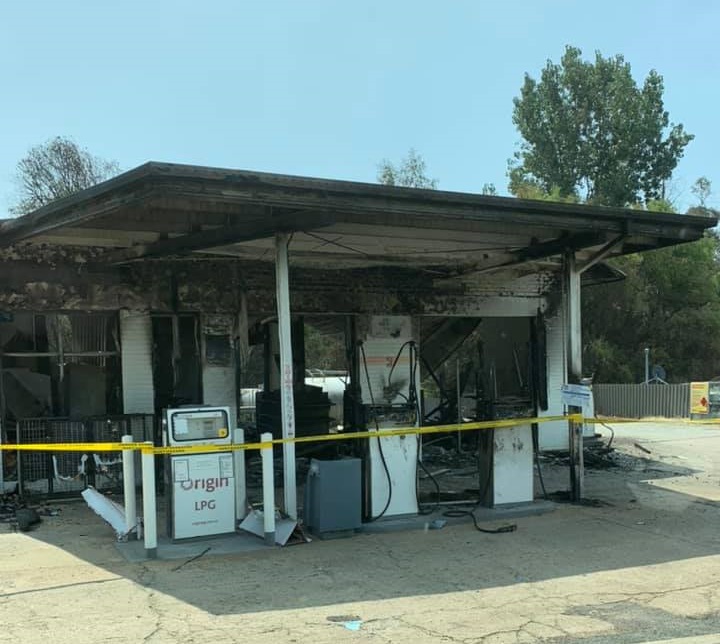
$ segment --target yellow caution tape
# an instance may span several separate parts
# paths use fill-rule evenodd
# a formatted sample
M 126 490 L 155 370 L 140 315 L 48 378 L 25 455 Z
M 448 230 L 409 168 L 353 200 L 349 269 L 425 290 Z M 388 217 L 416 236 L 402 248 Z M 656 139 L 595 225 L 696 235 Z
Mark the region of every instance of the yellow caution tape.
M 194 454 L 205 453 L 230 452 L 236 451 L 257 450 L 271 448 L 275 441 L 269 442 L 248 443 L 238 444 L 212 445 L 175 446 L 161 447 L 156 447 L 151 450 L 142 450 L 144 453 L 151 452 L 156 455 Z
M 225 452 L 266 449 L 275 445 L 290 443 L 312 443 L 339 440 L 351 440 L 413 435 L 417 435 L 510 428 L 524 425 L 563 421 L 580 423 L 584 420 L 581 414 L 574 415 L 508 419 L 456 424 L 386 429 L 285 438 L 264 442 L 224 445 L 204 445 L 161 447 L 155 447 L 147 443 L 60 443 L 8 444 L 0 445 L 0 450 L 13 451 L 88 452 L 110 452 L 126 450 L 134 450 L 157 455 Z
M 144 443 L 101 443 L 40 443 L 6 444 L 0 445 L 0 450 L 25 451 L 56 451 L 60 452 L 64 451 L 73 452 L 108 452 L 126 450 L 141 450 L 152 449 L 151 445 Z
M 0 445 L 0 450 L 13 451 L 73 452 L 111 452 L 127 450 L 138 451 L 145 453 L 164 454 L 187 453 L 204 453 L 253 449 L 260 449 L 271 447 L 273 443 L 250 443 L 230 445 L 202 445 L 182 447 L 156 447 L 152 444 L 142 443 L 49 443 L 27 444 L 6 444 Z
M 387 429 L 283 438 L 263 442 L 223 445 L 196 445 L 188 446 L 156 447 L 148 443 L 139 442 L 125 443 L 68 443 L 0 444 L 0 451 L 87 452 L 114 452 L 126 450 L 140 451 L 145 454 L 166 455 L 245 451 L 266 449 L 276 445 L 326 442 L 331 441 L 394 437 L 510 428 L 519 426 L 561 421 L 591 424 L 609 424 L 653 422 L 700 424 L 720 424 L 720 419 L 695 420 L 685 419 L 643 419 L 612 417 L 605 418 L 585 417 L 580 414 L 482 421 L 468 423 Z

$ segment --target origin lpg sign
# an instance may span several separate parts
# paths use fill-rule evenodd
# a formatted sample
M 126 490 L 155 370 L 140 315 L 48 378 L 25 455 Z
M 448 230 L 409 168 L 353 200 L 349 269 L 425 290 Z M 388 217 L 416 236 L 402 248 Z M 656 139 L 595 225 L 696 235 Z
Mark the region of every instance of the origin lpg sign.
M 172 458 L 173 474 L 173 506 L 174 514 L 173 537 L 179 539 L 231 532 L 235 531 L 235 485 L 232 455 L 225 453 L 212 453 L 176 457 Z
M 199 479 L 184 481 L 180 483 L 181 490 L 185 493 L 202 490 L 213 496 L 213 498 L 204 498 L 195 500 L 193 509 L 197 512 L 217 509 L 217 503 L 214 493 L 219 490 L 230 486 L 230 479 L 226 477 L 216 478 Z
M 228 486 L 230 483 L 230 479 L 226 477 L 221 478 L 217 478 L 199 479 L 183 481 L 180 482 L 180 486 L 183 491 L 199 490 L 204 490 L 210 493 L 214 492 L 217 489 Z

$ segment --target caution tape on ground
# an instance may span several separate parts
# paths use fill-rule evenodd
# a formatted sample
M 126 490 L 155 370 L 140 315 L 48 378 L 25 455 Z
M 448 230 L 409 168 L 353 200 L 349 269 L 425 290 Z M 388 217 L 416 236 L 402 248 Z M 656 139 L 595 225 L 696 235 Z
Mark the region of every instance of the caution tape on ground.
M 583 422 L 582 414 L 483 421 L 469 423 L 385 429 L 356 432 L 342 432 L 338 433 L 275 439 L 265 442 L 224 445 L 204 445 L 161 447 L 156 447 L 148 443 L 137 442 L 129 443 L 68 443 L 4 444 L 0 445 L 0 450 L 13 451 L 76 452 L 112 452 L 126 450 L 132 450 L 159 455 L 258 450 L 289 443 L 302 444 L 335 441 L 407 436 L 496 429 L 505 429 L 520 426 L 562 421 Z
M 709 425 L 720 425 L 720 418 L 695 419 L 683 418 L 654 418 L 656 417 L 644 418 L 610 417 L 592 418 L 588 417 L 583 419 L 583 422 L 589 424 L 612 424 L 635 423 L 655 423 L 678 424 Z

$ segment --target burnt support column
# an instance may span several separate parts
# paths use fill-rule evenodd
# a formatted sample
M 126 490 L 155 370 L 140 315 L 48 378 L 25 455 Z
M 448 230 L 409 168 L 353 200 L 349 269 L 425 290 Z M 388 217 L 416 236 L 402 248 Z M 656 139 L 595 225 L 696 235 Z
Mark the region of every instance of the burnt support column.
M 568 382 L 572 384 L 579 384 L 582 377 L 582 344 L 581 321 L 581 271 L 577 265 L 574 252 L 566 252 L 564 259 L 565 320 L 567 335 L 567 360 Z M 584 490 L 584 472 L 582 423 L 569 421 L 570 489 L 572 501 L 579 501 L 583 498 Z M 571 414 L 577 414 L 582 413 L 582 408 L 570 406 L 567 411 Z

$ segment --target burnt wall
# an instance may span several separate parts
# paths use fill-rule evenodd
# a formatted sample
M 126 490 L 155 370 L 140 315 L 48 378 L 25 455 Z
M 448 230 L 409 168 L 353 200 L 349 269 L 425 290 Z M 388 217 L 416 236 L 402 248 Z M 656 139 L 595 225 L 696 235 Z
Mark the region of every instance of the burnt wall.
M 250 315 L 274 314 L 275 306 L 274 264 L 224 259 L 147 260 L 116 267 L 103 265 L 99 260 L 101 249 L 61 247 L 25 244 L 0 252 L 0 310 L 149 310 L 157 312 L 200 311 L 207 313 L 234 313 L 241 310 L 243 293 Z M 307 313 L 460 314 L 479 308 L 488 299 L 509 298 L 535 300 L 549 290 L 554 282 L 552 276 L 545 273 L 464 275 L 450 279 L 437 271 L 396 268 L 375 268 L 346 270 L 298 268 L 290 266 L 292 311 Z

